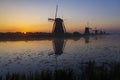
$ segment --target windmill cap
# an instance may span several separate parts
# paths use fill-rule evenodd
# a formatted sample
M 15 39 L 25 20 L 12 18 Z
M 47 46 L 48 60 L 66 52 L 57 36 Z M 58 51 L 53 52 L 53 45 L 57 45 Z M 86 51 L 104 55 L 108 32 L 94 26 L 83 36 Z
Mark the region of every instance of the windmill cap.
M 59 21 L 63 22 L 63 19 L 59 18 L 56 18 L 55 21 Z

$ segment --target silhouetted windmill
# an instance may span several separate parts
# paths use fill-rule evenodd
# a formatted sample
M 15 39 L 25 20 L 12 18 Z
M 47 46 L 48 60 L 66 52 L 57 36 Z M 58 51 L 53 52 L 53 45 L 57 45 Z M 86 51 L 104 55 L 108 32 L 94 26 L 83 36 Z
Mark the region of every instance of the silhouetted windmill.
M 96 27 L 95 28 L 94 32 L 95 30 L 95 34 L 98 34 L 98 31 Z
M 85 32 L 84 33 L 85 35 L 89 35 L 90 33 L 90 29 L 93 29 L 89 27 L 89 23 L 87 23 L 87 26 L 85 28 Z
M 103 34 L 103 31 L 102 30 L 98 30 L 95 26 L 95 30 L 92 30 L 95 32 L 93 33 L 97 35 L 98 34 Z
M 59 18 L 57 18 L 58 9 L 58 5 L 56 6 L 55 19 L 51 18 L 48 18 L 48 21 L 54 21 L 52 32 L 53 35 L 56 36 L 63 36 L 66 31 L 63 19 Z

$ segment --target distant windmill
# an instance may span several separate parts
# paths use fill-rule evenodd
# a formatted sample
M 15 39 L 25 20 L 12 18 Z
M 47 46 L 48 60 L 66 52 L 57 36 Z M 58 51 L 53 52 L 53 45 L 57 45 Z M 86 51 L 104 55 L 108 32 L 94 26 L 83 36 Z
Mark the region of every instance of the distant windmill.
M 95 34 L 98 34 L 98 31 L 96 27 L 95 28 L 94 32 L 95 30 Z
M 87 26 L 85 28 L 85 32 L 84 33 L 85 35 L 89 35 L 90 33 L 90 29 L 93 29 L 89 27 L 89 23 L 87 23 Z
M 95 32 L 93 33 L 97 35 L 98 34 L 103 34 L 103 31 L 102 30 L 98 30 L 95 26 L 95 30 L 92 30 Z
M 48 18 L 48 21 L 54 21 L 52 32 L 53 35 L 58 36 L 63 36 L 66 31 L 63 19 L 59 18 L 57 18 L 58 9 L 58 5 L 56 6 L 55 19 L 51 18 Z

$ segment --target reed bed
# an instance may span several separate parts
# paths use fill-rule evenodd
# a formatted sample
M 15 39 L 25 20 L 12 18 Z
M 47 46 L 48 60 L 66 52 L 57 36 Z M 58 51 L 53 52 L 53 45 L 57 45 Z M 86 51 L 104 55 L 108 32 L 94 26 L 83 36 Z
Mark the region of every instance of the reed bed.
M 99 65 L 95 65 L 98 64 L 94 61 L 90 61 L 88 62 L 84 62 L 86 63 L 81 62 L 80 65 L 79 72 L 77 72 L 78 74 L 75 73 L 72 69 L 68 69 L 60 70 L 60 69 L 52 71 L 48 70 L 44 71 L 46 70 L 44 70 L 40 72 L 37 71 L 33 73 L 34 72 L 31 72 L 27 74 L 11 73 L 8 72 L 5 76 L 5 77 L 4 79 L 1 75 L 0 78 L 0 80 L 120 80 L 120 63 L 118 62 L 104 63 L 104 62 Z

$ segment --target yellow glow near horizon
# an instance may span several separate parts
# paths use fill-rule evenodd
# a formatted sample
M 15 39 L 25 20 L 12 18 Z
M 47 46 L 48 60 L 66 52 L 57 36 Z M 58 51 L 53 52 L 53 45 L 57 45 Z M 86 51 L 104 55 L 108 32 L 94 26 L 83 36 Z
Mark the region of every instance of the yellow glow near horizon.
M 3 15 L 0 22 L 0 32 L 52 32 L 52 29 L 53 29 L 53 22 L 48 22 L 46 17 L 42 17 L 42 16 L 45 16 L 43 14 L 38 17 L 35 14 L 31 13 L 30 14 L 26 12 L 23 12 L 23 15 L 22 12 L 17 12 L 16 14 L 12 14 L 11 12 L 9 15 L 7 13 Z M 76 20 L 74 19 L 74 20 L 68 20 L 68 21 L 64 21 L 64 22 L 67 32 L 74 32 L 75 31 L 81 32 L 84 31 L 84 28 L 85 28 L 87 22 L 86 21 L 83 21 L 81 22 L 79 20 Z M 96 25 L 98 29 L 107 29 L 110 30 L 110 29 L 112 30 L 113 29 L 113 27 L 115 28 L 114 26 L 116 25 L 112 23 L 112 24 L 109 23 L 109 25 L 107 25 L 107 22 L 104 21 L 105 22 L 104 24 L 106 24 L 106 25 L 103 26 L 103 25 L 101 25 L 99 26 L 100 23 L 102 23 L 102 22 L 97 22 L 97 21 L 93 22 L 92 21 L 90 22 L 90 27 L 94 29 Z M 116 27 L 116 29 L 120 29 L 119 27 L 119 25 Z M 113 26 L 111 26 L 113 24 Z M 41 17 L 41 18 L 40 18 Z M 117 24 L 117 23 L 116 23 Z
M 48 17 L 54 18 L 55 13 L 55 9 L 56 1 L 44 0 L 30 0 L 32 1 L 26 0 L 19 0 L 15 1 L 7 0 L 1 0 L 0 3 L 0 32 L 52 32 L 53 26 L 53 21 L 52 23 L 47 21 Z M 66 19 L 64 22 L 67 32 L 72 32 L 76 31 L 80 32 L 85 30 L 84 29 L 88 21 L 89 21 L 90 25 L 90 27 L 94 29 L 96 26 L 98 29 L 115 30 L 119 30 L 120 32 L 120 17 L 119 1 L 117 0 L 111 1 L 112 2 L 111 4 L 109 3 L 110 1 L 105 1 L 100 0 L 100 2 L 98 1 L 94 1 L 86 0 L 88 1 L 80 0 L 75 0 L 77 1 L 72 0 L 64 1 L 64 0 L 59 3 L 58 17 L 62 18 L 63 20 Z M 92 4 L 94 3 L 95 5 Z
M 26 34 L 26 32 L 23 32 L 23 34 Z

